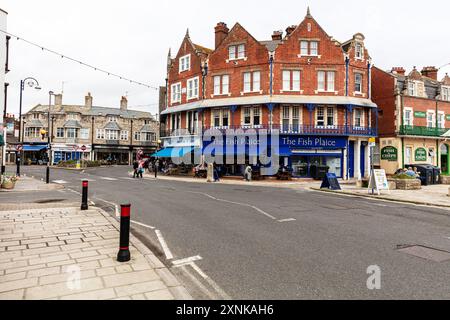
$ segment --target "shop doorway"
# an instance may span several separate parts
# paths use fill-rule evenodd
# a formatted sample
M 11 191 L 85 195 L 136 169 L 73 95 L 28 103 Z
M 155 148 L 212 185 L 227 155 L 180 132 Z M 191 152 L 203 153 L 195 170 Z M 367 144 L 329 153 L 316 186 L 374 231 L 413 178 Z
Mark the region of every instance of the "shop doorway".
M 349 141 L 348 160 L 349 161 L 348 172 L 349 178 L 354 178 L 354 160 L 355 146 L 355 142 L 353 141 Z
M 445 144 L 444 143 L 441 147 L 440 153 L 441 155 L 441 169 L 442 173 L 447 175 L 450 174 L 450 165 L 449 160 L 450 162 L 449 153 L 449 146 Z

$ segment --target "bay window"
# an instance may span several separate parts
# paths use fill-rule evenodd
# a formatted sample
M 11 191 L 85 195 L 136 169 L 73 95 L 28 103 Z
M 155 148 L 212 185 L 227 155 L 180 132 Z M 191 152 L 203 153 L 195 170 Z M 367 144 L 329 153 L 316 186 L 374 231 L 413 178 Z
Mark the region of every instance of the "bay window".
M 106 132 L 106 139 L 109 140 L 118 140 L 118 135 L 119 137 L 118 132 L 120 131 L 107 129 Z

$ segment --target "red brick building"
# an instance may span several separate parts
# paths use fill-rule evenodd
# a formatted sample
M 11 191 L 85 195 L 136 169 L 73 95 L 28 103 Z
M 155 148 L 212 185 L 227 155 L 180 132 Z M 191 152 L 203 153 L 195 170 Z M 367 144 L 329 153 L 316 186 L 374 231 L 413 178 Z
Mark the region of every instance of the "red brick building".
M 222 22 L 215 27 L 215 48 L 211 50 L 193 43 L 187 33 L 176 56 L 172 58 L 169 51 L 167 79 L 167 107 L 160 115 L 166 133 L 161 136 L 166 149 L 181 148 L 180 153 L 191 152 L 201 152 L 205 146 L 201 133 L 208 129 L 233 129 L 280 130 L 280 165 L 291 167 L 295 176 L 310 176 L 311 164 L 327 165 L 333 173 L 342 178 L 360 178 L 369 175 L 368 138 L 376 135 L 376 105 L 371 100 L 371 59 L 362 34 L 358 33 L 343 44 L 329 36 L 307 10 L 307 15 L 300 24 L 287 27 L 285 32 L 275 30 L 270 41 L 257 41 L 239 22 L 230 29 Z M 250 164 L 257 163 L 260 149 L 257 154 L 245 154 Z M 228 170 L 231 174 L 238 173 L 240 168 L 229 165 Z M 169 154 L 163 150 L 159 155 Z
M 398 169 L 418 164 L 429 164 L 440 167 L 445 175 L 450 173 L 450 159 L 449 154 L 450 148 L 447 133 L 450 129 L 450 78 L 447 74 L 440 82 L 438 78 L 438 69 L 434 67 L 424 67 L 420 73 L 415 67 L 407 76 L 404 68 L 394 68 L 390 71 L 384 71 L 374 66 L 372 78 L 373 99 L 379 107 L 379 131 L 381 154 L 381 167 L 386 169 L 387 173 L 392 174 Z

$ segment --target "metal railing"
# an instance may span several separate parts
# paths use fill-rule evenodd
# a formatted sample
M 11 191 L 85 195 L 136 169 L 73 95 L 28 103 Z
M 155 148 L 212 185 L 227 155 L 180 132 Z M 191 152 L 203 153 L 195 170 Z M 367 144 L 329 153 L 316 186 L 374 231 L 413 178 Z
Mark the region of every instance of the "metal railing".
M 203 128 L 203 132 L 210 130 L 218 130 L 224 133 L 228 130 L 240 130 L 255 129 L 257 132 L 261 130 L 266 130 L 269 132 L 272 130 L 278 130 L 280 134 L 299 135 L 320 135 L 343 136 L 377 136 L 376 128 L 372 127 L 356 127 L 348 125 L 332 126 L 325 126 L 305 125 L 301 124 L 295 125 L 285 125 L 275 124 L 273 125 L 244 125 L 220 127 L 207 127 Z M 200 129 L 193 132 L 186 129 L 174 130 L 176 131 L 165 130 L 162 133 L 162 138 L 171 137 L 195 135 L 199 135 L 202 130 Z

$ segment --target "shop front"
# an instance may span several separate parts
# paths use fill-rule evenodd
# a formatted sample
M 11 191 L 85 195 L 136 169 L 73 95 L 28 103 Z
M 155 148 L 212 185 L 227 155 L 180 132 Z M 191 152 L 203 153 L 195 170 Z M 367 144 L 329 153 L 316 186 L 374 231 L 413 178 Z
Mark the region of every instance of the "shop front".
M 289 152 L 281 152 L 281 165 L 291 167 L 293 171 L 293 176 L 302 178 L 311 177 L 311 167 L 314 165 L 324 165 L 329 167 L 329 172 L 336 174 L 337 177 L 342 178 L 344 175 L 344 161 L 345 151 L 347 144 L 347 137 L 323 137 L 319 136 L 315 137 L 295 136 L 282 136 L 280 139 L 280 150 L 289 150 Z
M 96 145 L 93 150 L 94 154 L 94 160 L 102 162 L 106 164 L 127 165 L 129 164 L 131 152 L 129 147 L 123 146 L 112 148 L 105 146 L 100 146 Z
M 52 144 L 52 151 L 53 155 L 52 157 L 54 166 L 60 162 L 75 160 L 89 160 L 91 157 L 91 153 L 92 149 L 90 145 L 66 144 Z

